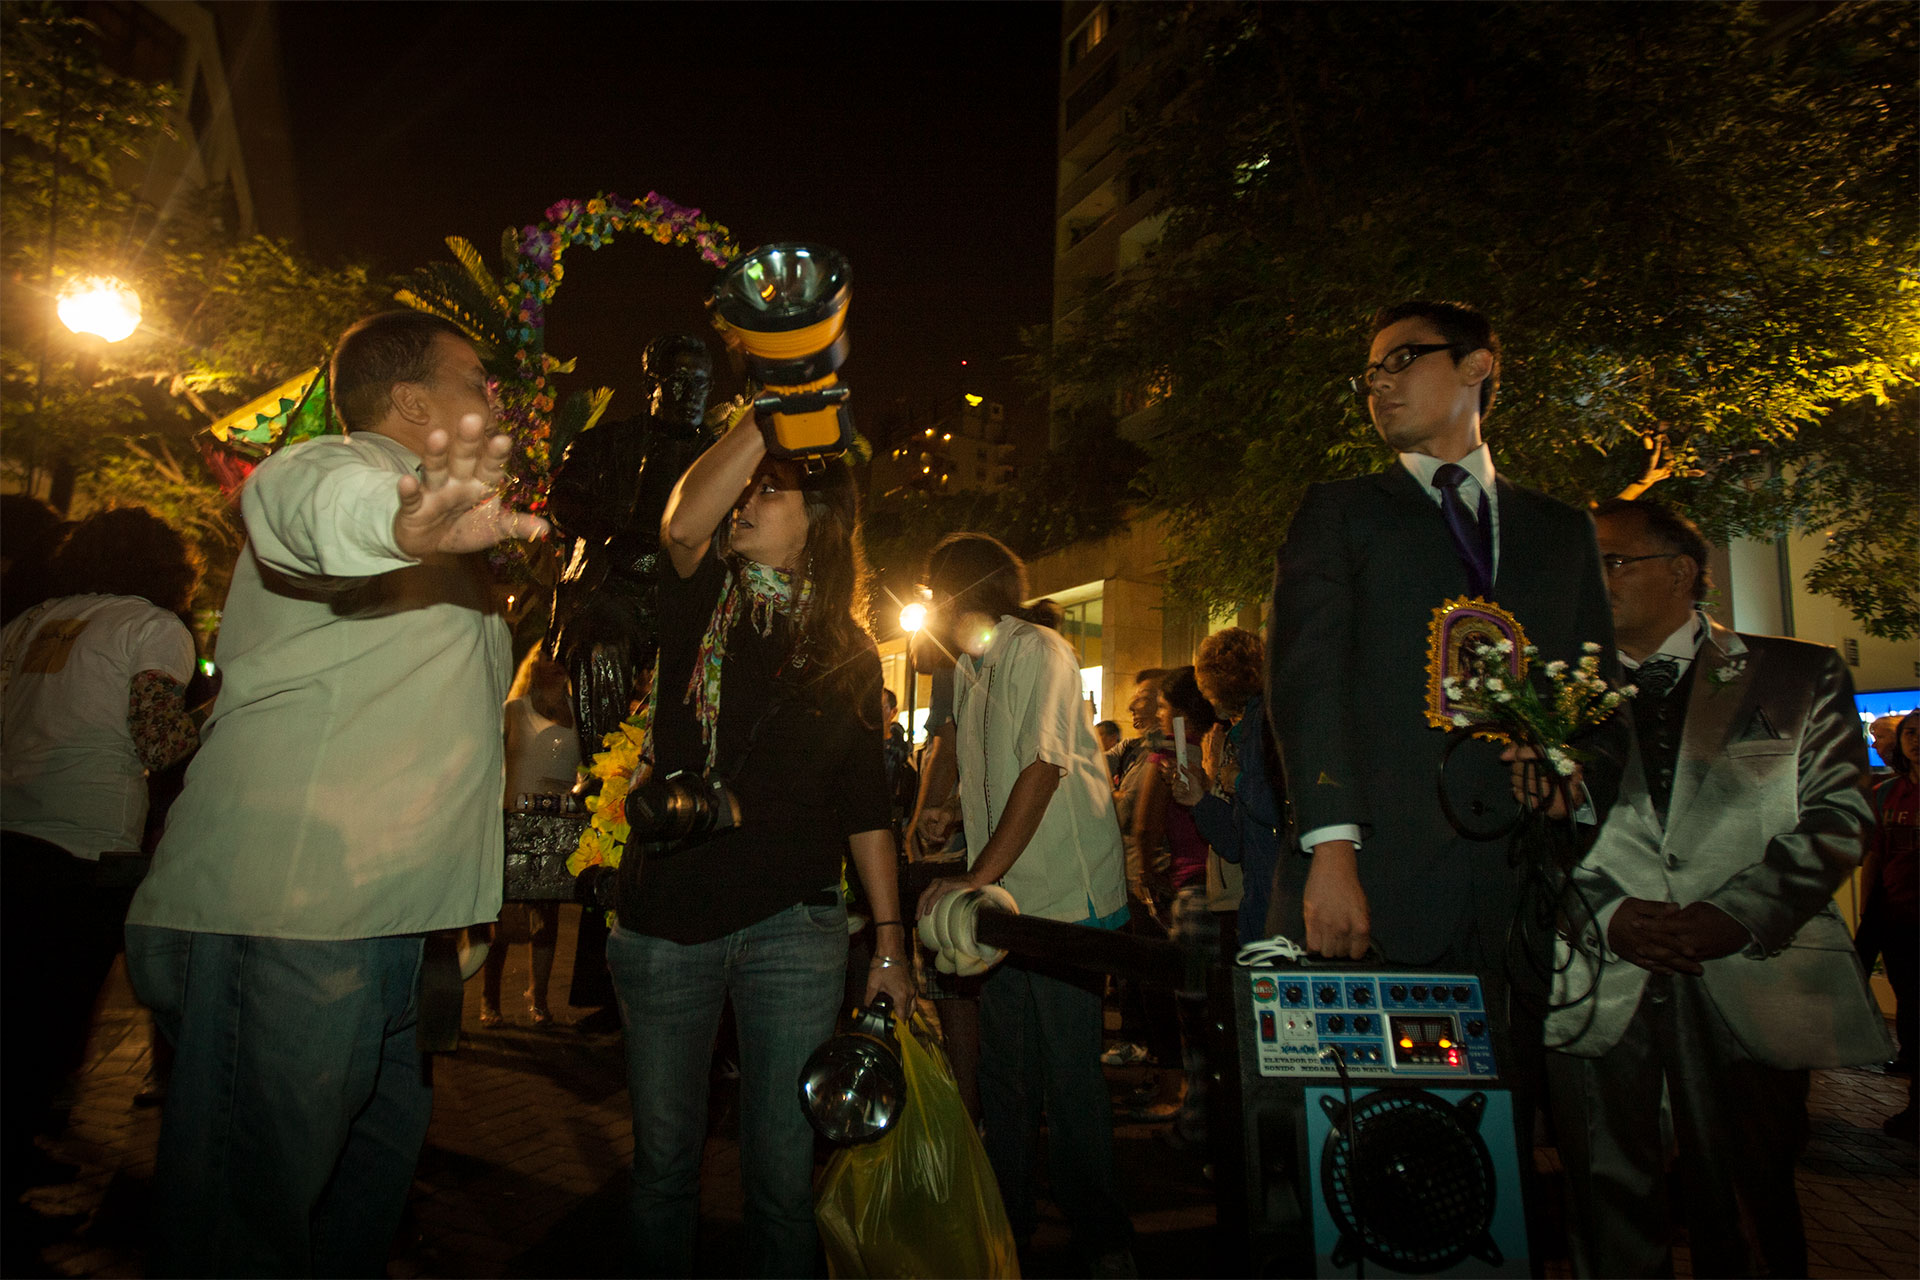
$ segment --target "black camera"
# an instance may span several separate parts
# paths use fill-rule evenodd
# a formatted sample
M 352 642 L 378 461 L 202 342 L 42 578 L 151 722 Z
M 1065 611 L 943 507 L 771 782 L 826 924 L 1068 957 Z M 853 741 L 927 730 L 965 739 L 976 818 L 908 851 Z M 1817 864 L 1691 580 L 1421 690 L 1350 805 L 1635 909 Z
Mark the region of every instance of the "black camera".
M 625 799 L 625 814 L 630 830 L 627 844 L 646 843 L 676 844 L 734 827 L 742 823 L 739 802 L 722 777 L 681 771 L 662 778 L 652 778 L 630 790 Z
M 585 869 L 575 881 L 575 897 L 593 910 L 619 910 L 623 902 L 635 902 L 642 870 L 649 856 L 665 856 L 681 844 L 742 824 L 740 803 L 723 778 L 682 771 L 632 787 L 625 798 L 624 811 L 630 830 L 622 860 L 618 869 L 596 866 Z

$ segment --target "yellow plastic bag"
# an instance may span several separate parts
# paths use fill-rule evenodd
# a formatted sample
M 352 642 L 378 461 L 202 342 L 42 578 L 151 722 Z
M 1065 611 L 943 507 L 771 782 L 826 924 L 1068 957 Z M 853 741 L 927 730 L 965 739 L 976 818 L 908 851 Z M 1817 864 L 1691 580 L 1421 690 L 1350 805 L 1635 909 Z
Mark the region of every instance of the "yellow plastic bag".
M 830 1160 L 816 1198 L 816 1216 L 832 1278 L 975 1277 L 1014 1280 L 1020 1275 L 1015 1246 L 994 1175 L 943 1052 L 924 1019 L 916 1014 L 908 1031 L 900 1036 L 907 1103 L 893 1130 L 873 1143 L 839 1150 Z

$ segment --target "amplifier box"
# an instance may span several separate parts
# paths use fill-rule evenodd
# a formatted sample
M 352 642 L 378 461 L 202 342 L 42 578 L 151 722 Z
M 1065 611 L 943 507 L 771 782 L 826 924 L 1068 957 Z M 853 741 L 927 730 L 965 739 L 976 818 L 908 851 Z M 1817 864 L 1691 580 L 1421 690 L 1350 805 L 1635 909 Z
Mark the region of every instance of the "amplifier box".
M 1500 1084 L 1481 982 L 1452 972 L 1238 967 L 1231 975 L 1239 1077 L 1222 1092 L 1236 1104 L 1239 1120 L 1222 1187 L 1222 1223 L 1245 1230 L 1247 1274 L 1272 1276 L 1527 1275 L 1530 1270 L 1511 1098 Z
M 1497 1075 L 1489 1021 L 1481 982 L 1471 975 L 1402 971 L 1384 972 L 1277 968 L 1245 970 L 1259 1074 L 1270 1077 L 1338 1075 L 1330 1055 L 1340 1053 L 1350 1078 L 1396 1076 L 1429 1079 L 1494 1079 Z

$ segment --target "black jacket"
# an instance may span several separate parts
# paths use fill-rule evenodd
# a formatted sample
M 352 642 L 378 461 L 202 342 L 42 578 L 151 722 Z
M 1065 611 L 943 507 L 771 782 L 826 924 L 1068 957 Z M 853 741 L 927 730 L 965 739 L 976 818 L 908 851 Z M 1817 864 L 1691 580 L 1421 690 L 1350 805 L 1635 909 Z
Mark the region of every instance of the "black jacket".
M 1375 945 L 1392 962 L 1418 964 L 1458 955 L 1471 925 L 1480 929 L 1481 949 L 1497 954 L 1514 906 L 1504 841 L 1469 841 L 1448 825 L 1436 794 L 1445 735 L 1425 720 L 1430 618 L 1445 601 L 1468 593 L 1467 578 L 1437 505 L 1401 465 L 1375 474 L 1309 488 L 1278 557 L 1269 628 L 1268 700 L 1299 834 L 1345 822 L 1363 829 L 1358 871 L 1368 897 Z M 1542 661 L 1578 661 L 1583 641 L 1601 645 L 1603 674 L 1618 679 L 1610 611 L 1591 518 L 1561 502 L 1497 479 L 1499 555 L 1493 600 L 1516 616 Z M 1456 753 L 1446 775 L 1455 811 L 1490 828 L 1513 809 L 1508 772 L 1494 744 L 1476 741 Z M 1624 715 L 1618 715 L 1576 744 L 1595 755 L 1584 771 L 1600 819 L 1613 802 L 1631 731 Z M 1295 929 L 1307 862 L 1295 845 L 1282 867 L 1279 887 Z

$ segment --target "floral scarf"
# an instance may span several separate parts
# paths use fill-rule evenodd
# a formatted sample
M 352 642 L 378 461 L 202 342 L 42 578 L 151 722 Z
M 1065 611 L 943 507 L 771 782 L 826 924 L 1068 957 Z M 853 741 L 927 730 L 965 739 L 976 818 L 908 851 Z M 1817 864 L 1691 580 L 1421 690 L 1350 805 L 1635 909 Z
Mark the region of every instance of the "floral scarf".
M 811 579 L 798 579 L 790 572 L 746 561 L 727 580 L 701 641 L 683 701 L 692 704 L 707 750 L 707 767 L 711 771 L 717 760 L 722 671 L 726 649 L 726 639 L 745 603 L 750 623 L 763 637 L 770 635 L 775 613 L 791 616 L 797 629 L 803 622 L 811 599 Z M 786 666 L 794 671 L 804 668 L 807 658 L 797 650 Z
M 752 624 L 765 636 L 771 632 L 774 613 L 786 613 L 800 626 L 811 598 L 811 583 L 803 580 L 796 593 L 794 575 L 746 561 L 728 577 L 700 645 L 683 700 L 693 704 L 707 750 L 707 768 L 712 770 L 717 756 L 719 706 L 726 637 L 738 615 L 744 597 Z M 585 800 L 591 819 L 567 865 L 575 876 L 591 865 L 620 866 L 629 831 L 624 814 L 625 797 L 644 760 L 654 759 L 654 705 L 659 688 L 660 668 L 657 656 L 639 709 L 617 729 L 605 735 L 602 751 L 581 772 L 602 780 L 601 790 Z M 808 655 L 798 650 L 786 663 L 786 670 L 804 669 Z

